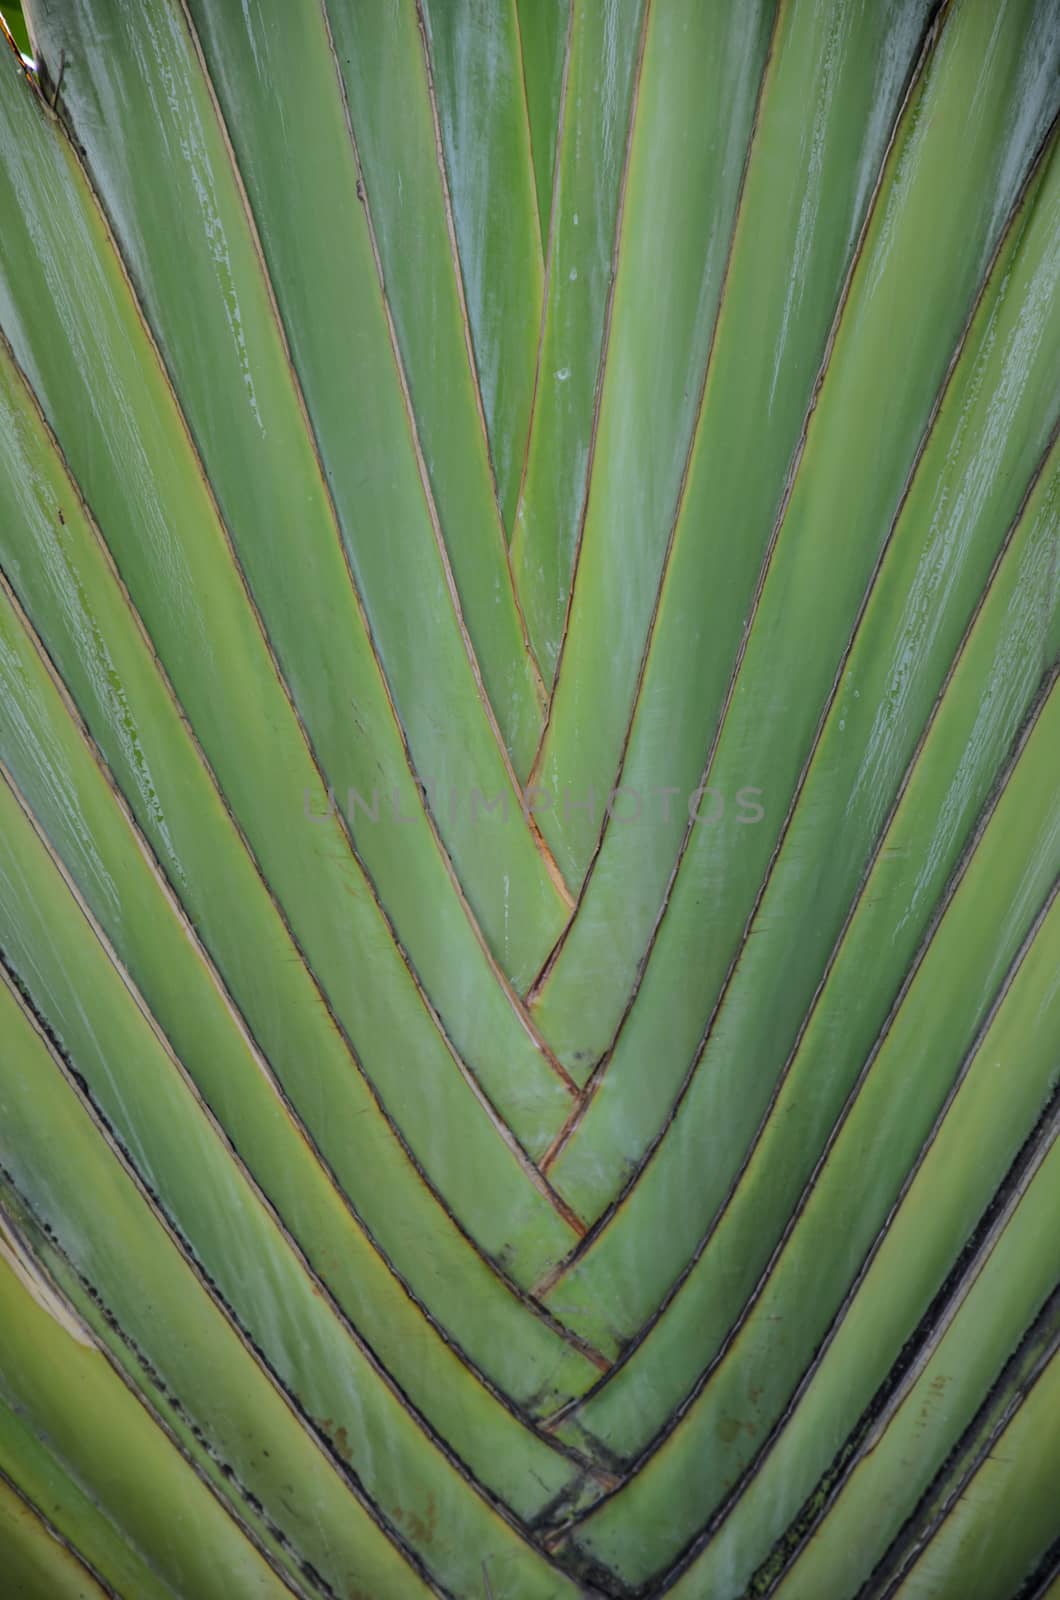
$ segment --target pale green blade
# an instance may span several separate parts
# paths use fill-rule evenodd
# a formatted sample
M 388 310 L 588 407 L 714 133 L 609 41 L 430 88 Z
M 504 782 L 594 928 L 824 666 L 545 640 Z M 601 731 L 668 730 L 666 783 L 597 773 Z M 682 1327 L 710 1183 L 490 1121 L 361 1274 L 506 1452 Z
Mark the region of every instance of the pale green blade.
M 563 81 L 568 32 L 573 20 L 576 0 L 517 0 L 517 17 L 522 63 L 522 72 L 533 160 L 539 219 L 539 231 L 543 244 L 548 238 L 552 210 L 553 176 L 562 110 Z
M 864 595 L 885 542 L 941 385 L 1010 208 L 1058 103 L 1058 79 L 1044 69 L 1039 32 L 1056 18 L 1049 0 L 1020 0 L 1021 25 L 994 31 L 990 13 L 973 4 L 956 7 L 904 114 L 861 252 L 757 606 L 735 605 L 737 624 L 750 623 L 745 652 L 732 664 L 735 683 L 704 780 L 713 790 L 699 805 L 669 772 L 667 731 L 682 704 L 698 708 L 672 671 L 661 681 L 646 677 L 640 704 L 660 732 L 652 764 L 639 772 L 653 842 L 670 840 L 639 894 L 645 854 L 632 857 L 632 871 L 615 875 L 606 909 L 602 901 L 594 925 L 610 929 L 607 969 L 564 985 L 564 1009 L 541 1018 L 581 1082 L 612 1043 L 633 993 L 637 999 L 618 1049 L 638 1055 L 665 1030 L 663 1049 L 687 1066 L 712 1008 L 765 872 Z M 584 743 L 579 781 L 611 782 L 610 770 Z M 672 567 L 672 590 L 693 604 L 704 575 Z M 649 786 L 678 786 L 669 830 Z M 939 253 L 939 234 L 963 241 L 959 258 Z M 708 638 L 718 624 L 692 611 L 689 621 Z M 885 415 L 879 414 L 880 369 L 889 371 Z M 713 482 L 703 481 L 700 520 L 709 515 Z M 735 535 L 725 526 L 712 530 L 711 547 Z M 982 76 L 982 94 L 971 100 L 965 85 Z M 665 642 L 672 625 L 668 617 L 657 635 Z M 675 985 L 675 959 L 685 976 Z M 661 895 L 669 901 L 659 924 Z M 684 843 L 679 869 L 673 854 Z
M 214 1486 L 230 1497 L 261 1546 L 296 1572 L 303 1561 L 346 1582 L 379 1582 L 378 1593 L 400 1597 L 426 1591 L 407 1561 L 339 1474 L 340 1462 L 314 1441 L 180 1253 L 144 1198 L 109 1150 L 7 984 L 0 984 L 0 1004 L 5 1032 L 5 1168 L 44 1224 L 57 1232 L 65 1215 L 77 1214 L 79 1228 L 71 1242 L 72 1267 L 102 1303 L 93 1316 L 113 1319 L 93 1328 L 127 1369 L 148 1363 L 149 1382 L 181 1401 L 181 1408 L 167 1407 L 170 1426 L 194 1427 L 200 1451 L 210 1463 Z M 61 1399 L 78 1391 L 78 1372 L 69 1359 L 48 1360 L 48 1343 L 30 1332 L 24 1359 L 17 1345 L 5 1354 L 5 1382 L 22 1398 L 28 1386 L 36 1406 L 53 1396 L 71 1451 L 86 1450 L 76 1407 Z M 61 1137 L 67 1159 L 58 1172 L 40 1166 L 40 1141 Z M 94 1306 L 83 1285 L 78 1312 L 84 1323 Z M 210 1350 L 210 1363 L 197 1363 L 196 1348 Z M 170 1472 L 179 1464 L 170 1452 L 162 1459 Z M 61 1439 L 56 1421 L 47 1430 Z M 148 1513 L 160 1517 L 157 1501 Z M 67 1376 L 56 1388 L 56 1372 Z
M 1056 1485 L 1060 1464 L 1060 1432 L 1054 1424 L 1060 1404 L 1060 1355 L 1058 1351 L 962 1490 L 915 1567 L 895 1593 L 906 1600 L 963 1600 L 971 1591 L 984 1600 L 1007 1600 L 1024 1572 L 1033 1580 L 1032 1569 L 1057 1538 Z
M 379 905 L 335 818 L 319 826 L 307 814 L 306 795 L 320 795 L 319 777 L 260 633 L 163 380 L 151 358 L 122 280 L 99 234 L 100 225 L 64 151 L 55 148 L 18 79 L 4 78 L 1 95 L 21 139 L 33 139 L 38 162 L 30 175 L 13 164 L 7 174 L 27 208 L 0 243 L 0 262 L 17 264 L 16 285 L 45 270 L 54 287 L 51 318 L 39 296 L 34 321 L 15 324 L 27 347 L 20 353 L 39 392 L 56 397 L 54 420 L 66 431 L 67 453 L 206 755 L 331 1005 L 391 1112 L 405 1096 L 414 1101 L 434 1149 L 416 1151 L 428 1171 L 440 1158 L 437 1121 L 395 1058 L 396 1028 L 407 1030 L 405 1050 L 431 1072 L 439 1094 L 478 1103 L 470 1122 L 459 1113 L 444 1120 L 453 1131 L 464 1120 L 459 1164 L 466 1171 L 464 1140 L 477 1119 L 492 1162 L 527 1164 L 509 1135 L 495 1127 L 492 1093 L 529 1144 L 541 1147 L 570 1102 L 566 1087 L 541 1053 L 498 984 L 445 877 L 438 850 L 422 823 L 407 827 L 387 808 L 362 831 L 401 879 L 417 927 L 416 964 L 395 939 L 389 908 Z M 416 833 L 423 867 L 443 873 L 437 904 L 448 916 L 422 918 L 423 886 L 409 870 Z M 104 435 L 89 431 L 78 448 L 74 419 L 88 401 L 110 405 L 115 427 Z M 68 331 L 90 303 L 92 322 L 79 326 L 77 382 L 69 370 Z M 479 840 L 517 837 L 497 816 L 476 828 Z M 466 1005 L 469 965 L 482 977 L 481 1004 Z M 360 751 L 378 773 L 376 745 L 343 740 L 344 750 Z M 500 1060 L 493 1052 L 506 1035 L 512 1055 Z M 10 537 L 27 540 L 30 530 L 16 522 Z M 474 1074 L 479 1065 L 493 1081 L 484 1085 Z M 412 1126 L 402 1125 L 411 1144 L 419 1143 Z M 13 130 L 4 150 L 18 147 Z M 439 1008 L 458 1036 L 451 1038 Z
M 0 48 L 0 1433 L 0 1592 L 126 1600 L 294 1594 L 305 1600 L 767 1600 L 1053 1598 L 1060 1548 L 1051 1423 L 1060 1277 L 1056 1228 L 1060 933 L 1060 14 L 1052 0 L 335 0 L 30 0 L 34 64 Z
M 384 289 L 403 363 L 415 422 L 470 635 L 482 665 L 484 681 L 518 768 L 524 769 L 539 732 L 544 691 L 525 636 L 507 560 L 507 537 L 494 482 L 456 231 L 420 13 L 414 0 L 391 6 L 330 5 L 327 19 L 361 177 L 364 205 L 378 251 Z M 239 45 L 260 52 L 259 26 L 215 6 L 195 4 L 201 35 L 236 128 L 244 126 L 249 78 L 238 71 Z M 268 152 L 261 186 L 267 194 L 276 182 L 286 155 L 267 107 L 260 106 L 245 124 L 258 132 L 261 150 Z M 301 41 L 301 19 L 290 7 L 280 8 L 284 46 L 275 70 L 282 78 Z M 317 232 L 321 251 L 333 251 L 333 212 L 321 218 L 310 197 L 304 224 Z M 303 145 L 290 153 L 290 182 L 296 190 L 316 147 L 303 134 Z M 347 302 L 346 286 L 339 282 L 334 322 L 341 322 Z M 287 213 L 277 220 L 277 239 L 291 239 Z M 544 22 L 550 10 L 547 3 L 537 8 Z M 259 8 L 259 13 L 275 15 L 276 6 Z
M 1043 1242 L 1043 1220 L 1056 1207 L 1060 1165 L 1053 1147 L 1040 1171 L 1034 1170 L 1056 1129 L 1055 1114 L 1036 1153 L 1033 1138 L 1044 1108 L 1052 1112 L 1060 1041 L 1060 997 L 1055 980 L 1060 953 L 1060 901 L 1055 900 L 1001 997 L 914 1169 L 893 1220 L 807 1377 L 780 1439 L 763 1459 L 686 1583 L 688 1594 L 723 1571 L 751 1571 L 788 1520 L 823 1487 L 816 1480 L 836 1458 L 840 1478 L 851 1434 L 860 1444 L 874 1397 L 898 1362 L 928 1362 L 916 1399 L 908 1398 L 905 1441 L 921 1440 L 907 1466 L 876 1438 L 872 1457 L 887 1484 L 857 1550 L 850 1549 L 850 1530 L 862 1521 L 853 1508 L 844 1514 L 849 1568 L 837 1592 L 855 1592 L 858 1561 L 866 1578 L 890 1531 L 901 1525 L 901 1506 L 911 1510 L 932 1466 L 923 1410 L 930 1398 L 944 1407 L 934 1461 L 940 1464 L 951 1444 L 1060 1277 L 1060 1250 Z M 922 1336 L 918 1319 L 932 1314 L 931 1298 L 950 1273 L 965 1266 L 965 1253 L 977 1253 L 964 1283 L 968 1301 L 939 1314 L 938 1328 Z M 957 1316 L 934 1354 L 934 1341 L 950 1313 Z M 1003 1073 L 1007 1092 L 1000 1107 L 993 1087 Z M 828 1580 L 823 1576 L 812 1593 L 828 1593 Z M 1029 1164 L 1021 1146 L 1033 1142 Z
M 483 410 L 489 433 L 492 462 L 505 526 L 511 534 L 529 421 L 544 278 L 543 228 L 539 215 L 527 89 L 524 74 L 517 0 L 470 0 L 455 6 L 448 0 L 415 0 L 428 51 L 433 91 Z M 549 10 L 555 0 L 538 0 L 540 10 Z
M 1053 160 L 1010 232 L 886 552 L 792 823 L 759 913 L 766 938 L 751 933 L 735 953 L 742 959 L 728 983 L 720 949 L 710 953 L 723 1004 L 715 1015 L 707 1011 L 706 1049 L 692 1034 L 694 990 L 689 991 L 688 1032 L 679 1031 L 676 999 L 661 989 L 674 938 L 690 938 L 692 913 L 703 914 L 695 877 L 685 876 L 686 897 L 671 905 L 648 975 L 586 1118 L 555 1166 L 590 1172 L 595 1187 L 572 1190 L 591 1213 L 603 1211 L 630 1169 L 647 1162 L 644 1181 L 630 1184 L 585 1252 L 585 1270 L 610 1279 L 614 1326 L 633 1332 L 664 1295 L 704 1233 L 755 1131 L 843 925 L 935 698 L 1034 471 L 1059 403 L 1056 320 L 1049 315 L 1060 270 L 1060 162 Z M 718 895 L 744 889 L 744 863 L 722 855 L 722 842 L 702 843 L 706 830 L 691 845 L 685 872 L 702 871 L 704 853 L 713 852 Z M 809 903 L 819 908 L 796 956 L 790 951 L 790 921 Z M 903 969 L 878 971 L 877 1009 L 885 1012 Z M 648 1027 L 656 1041 L 653 1074 L 631 1077 L 644 1053 Z M 760 1064 L 760 1078 L 741 1093 L 734 1078 L 748 1059 Z M 1007 472 L 985 477 L 991 448 L 1012 452 Z M 679 1193 L 682 1211 L 660 1247 L 643 1248 L 659 1235 Z M 785 1019 L 786 995 L 764 1010 L 759 997 L 790 984 L 794 1005 Z M 702 1127 L 717 1131 L 718 1157 L 704 1166 Z M 744 828 L 740 856 L 750 856 L 766 823 Z M 632 1135 L 614 1110 L 617 1105 L 631 1117 Z M 640 1233 L 641 1263 L 628 1254 Z M 660 1037 L 660 1014 L 664 1007 L 669 1031 Z M 827 916 L 833 884 L 837 892 L 831 921 Z M 1056 534 L 1047 510 L 1047 539 Z M 1035 678 L 1050 664 L 1039 657 Z
M 584 875 L 617 758 L 656 588 L 669 541 L 725 273 L 743 172 L 776 7 L 771 0 L 754 0 L 736 9 L 717 0 L 674 0 L 649 6 L 616 244 L 615 281 L 602 348 L 598 406 L 589 447 L 587 487 L 549 720 L 532 778 L 552 801 L 541 805 L 539 823 L 569 884 L 576 887 Z M 666 255 L 663 242 L 679 227 L 685 243 L 680 255 Z M 528 530 L 525 559 L 532 562 L 533 530 Z
M 955 874 L 975 843 L 977 820 L 1020 749 L 1021 729 L 1040 701 L 1043 668 L 1060 650 L 1060 607 L 1041 605 L 1056 551 L 1060 512 L 1060 448 L 1054 447 L 1050 473 L 1030 500 L 962 650 L 944 699 L 867 877 L 818 999 L 811 1007 L 760 1134 L 737 1171 L 734 1186 L 699 1238 L 683 1238 L 682 1269 L 675 1284 L 666 1282 L 666 1267 L 656 1278 L 649 1251 L 634 1259 L 643 1293 L 641 1338 L 624 1366 L 585 1409 L 600 1431 L 625 1438 L 627 1450 L 637 1449 L 654 1427 L 634 1397 L 653 1393 L 662 1409 L 678 1404 L 752 1292 L 881 1031 L 919 946 L 930 936 Z M 703 1140 L 695 1137 L 696 1122 L 686 1121 L 684 1139 L 692 1136 L 683 1169 L 703 1160 Z M 573 1281 L 554 1297 L 567 1311 L 577 1298 Z M 652 1317 L 653 1301 L 667 1295 L 665 1315 Z M 877 975 L 879 991 L 865 984 L 866 969 Z M 688 1353 L 692 1327 L 699 1330 L 691 1360 Z M 723 1173 L 725 1150 L 719 1145 L 717 1159 Z
M 131 811 L 282 1088 L 382 1253 L 421 1301 L 428 1299 L 452 1338 L 521 1404 L 531 1396 L 581 1387 L 596 1370 L 561 1344 L 553 1331 L 529 1318 L 489 1267 L 469 1249 L 444 1204 L 437 1204 L 407 1154 L 406 1138 L 372 1094 L 214 786 L 122 593 L 38 417 L 0 348 L 0 505 L 0 564 L 13 578 L 128 801 Z M 61 763 L 79 748 L 77 730 L 62 728 L 38 658 L 4 599 L 5 662 L 11 679 L 0 715 L 0 751 L 101 920 L 120 941 L 127 938 L 115 879 L 100 861 L 101 847 L 78 820 L 77 805 L 91 802 L 83 781 Z M 167 1017 L 180 1024 L 182 1045 L 194 1034 L 196 1019 L 185 1014 L 179 988 Z M 148 969 L 153 948 L 148 940 L 125 951 Z M 168 988 L 174 975 L 163 961 L 160 972 Z M 321 830 L 307 826 L 305 838 L 314 845 Z M 232 657 L 228 675 L 234 691 L 239 686 Z M 466 1162 L 466 1125 L 458 1160 Z
M 645 22 L 645 0 L 574 0 L 560 113 L 551 227 L 549 234 L 545 309 L 538 350 L 530 431 L 511 549 L 512 566 L 536 655 L 551 686 L 559 652 L 592 457 L 594 425 L 620 215 Z M 547 8 L 533 0 L 527 8 L 543 15 Z
M 78 1576 L 89 1596 L 100 1592 L 136 1595 L 136 1600 L 176 1600 L 187 1591 L 211 1600 L 232 1595 L 271 1600 L 299 1591 L 292 1573 L 270 1563 L 247 1529 L 174 1446 L 162 1418 L 151 1418 L 90 1338 L 90 1332 L 45 1280 L 16 1273 L 10 1253 L 0 1263 L 0 1297 L 3 1303 L 3 1373 L 0 1382 L 0 1483 L 11 1483 L 108 1589 L 98 1590 L 83 1569 Z M 0 1534 L 5 1563 L 5 1582 L 11 1582 L 10 1537 Z M 0 1224 L 10 1241 L 10 1218 Z M 44 1589 L 46 1600 L 65 1591 Z M 186 1537 L 186 1526 L 195 1526 L 195 1539 Z
M 536 993 L 533 1011 L 580 1082 L 609 1042 L 648 940 L 689 819 L 689 802 L 700 780 L 775 519 L 841 294 L 910 72 L 917 59 L 927 7 L 918 2 L 857 8 L 842 1 L 822 7 L 782 8 L 765 81 L 687 481 L 624 753 L 615 744 L 594 781 L 631 791 L 615 802 L 615 822 L 607 821 L 577 915 Z M 763 795 L 725 795 L 727 837 L 737 849 L 743 834 L 732 822 L 752 816 Z M 763 789 L 769 770 L 742 773 L 740 787 Z M 609 944 L 609 966 L 600 971 L 592 953 L 602 938 Z M 808 96 L 814 108 L 813 120 L 801 121 Z
M 367 800 L 399 791 L 401 814 L 420 810 L 413 777 L 431 792 L 435 820 L 493 953 L 515 982 L 526 982 L 560 926 L 566 903 L 548 863 L 520 818 L 511 764 L 493 717 L 509 726 L 510 697 L 523 681 L 530 718 L 513 749 L 532 747 L 539 711 L 513 609 L 499 604 L 509 580 L 490 520 L 459 524 L 462 537 L 494 550 L 492 569 L 469 546 L 479 602 L 489 617 L 488 639 L 500 638 L 500 617 L 512 623 L 509 649 L 489 671 L 477 660 L 451 596 L 435 504 L 425 487 L 386 316 L 337 75 L 322 19 L 304 28 L 292 7 L 269 0 L 247 36 L 238 10 L 218 10 L 222 52 L 290 80 L 314 154 L 291 168 L 299 147 L 276 123 L 268 78 L 248 70 L 233 148 L 177 0 L 153 0 L 134 14 L 112 0 L 49 8 L 42 41 L 50 59 L 70 60 L 63 87 L 72 112 L 92 127 L 85 158 L 144 304 L 268 635 L 319 761 L 343 807 L 352 789 Z M 454 899 L 438 846 L 423 828 L 408 828 L 399 853 L 392 827 L 356 827 L 357 843 L 416 965 L 428 973 L 419 905 Z M 509 821 L 473 815 L 473 788 L 508 800 Z M 420 859 L 404 914 L 398 868 L 415 848 Z M 73 465 L 104 525 L 108 511 L 74 458 Z M 297 814 L 302 787 L 277 766 L 291 808 Z M 63 397 L 50 393 L 45 408 L 64 434 Z M 465 932 L 463 965 L 483 960 Z M 250 201 L 269 277 L 245 208 Z M 231 155 L 245 171 L 246 201 Z
M 714 1365 L 652 1442 L 652 1452 L 622 1489 L 576 1528 L 577 1549 L 643 1581 L 679 1558 L 778 1421 L 901 1190 L 903 1180 L 934 1123 L 977 1032 L 1009 985 L 1060 873 L 1060 819 L 1051 782 L 1060 727 L 1060 691 L 1053 689 L 934 937 L 867 1068 L 863 1086 L 793 1216 L 783 1250 L 727 1337 Z M 688 1485 L 679 1516 L 672 1510 L 677 1483 Z M 953 1002 L 957 993 L 978 998 L 966 1011 Z M 722 1547 L 712 1540 L 711 1559 L 723 1560 Z M 840 1210 L 846 1222 L 841 1235 L 834 1226 Z
M 179 913 L 161 875 L 152 871 L 149 849 L 122 810 L 10 605 L 0 607 L 0 666 L 11 697 L 0 708 L 0 753 L 21 792 L 177 1054 L 312 1267 L 403 1391 L 478 1477 L 497 1487 L 521 1516 L 532 1518 L 553 1497 L 571 1488 L 576 1469 L 518 1423 L 482 1386 L 411 1301 L 347 1206 L 337 1179 L 296 1119 L 190 925 Z M 349 1186 L 355 1174 L 347 1159 L 343 1166 Z
M 1060 161 L 1054 156 L 1011 228 L 884 554 L 799 792 L 734 972 L 727 975 L 705 1048 L 694 1067 L 735 1120 L 722 1126 L 709 1119 L 719 1143 L 738 1160 L 768 1103 L 768 1093 L 790 1050 L 857 891 L 959 641 L 987 585 L 994 563 L 1039 467 L 1060 413 L 1060 342 L 1052 310 L 1060 282 Z M 653 1009 L 646 994 L 632 1013 L 613 1059 L 602 1075 L 612 1083 L 610 1096 L 598 1095 L 551 1171 L 558 1187 L 585 1215 L 598 1215 L 619 1191 L 631 1164 L 642 1159 L 686 1083 L 687 1062 L 676 1050 L 660 1052 L 650 1078 L 635 1074 Z M 748 1059 L 758 1063 L 757 1081 L 744 1096 L 734 1095 L 731 1075 Z M 794 951 L 784 932 L 810 904 L 814 915 Z M 748 840 L 768 827 L 768 817 L 741 830 Z M 777 997 L 768 1009 L 759 1004 L 763 992 Z
M 110 1411 L 123 1422 L 136 1447 L 129 1451 L 123 1472 L 113 1472 L 122 1455 L 107 1462 L 101 1450 L 96 1457 L 97 1473 L 91 1495 L 79 1484 L 77 1465 L 61 1456 L 57 1433 L 43 1443 L 24 1411 L 17 1415 L 7 1402 L 0 1402 L 0 1472 L 6 1476 L 57 1532 L 114 1591 L 142 1596 L 144 1600 L 177 1600 L 173 1589 L 136 1546 L 153 1544 L 143 1528 L 131 1526 L 145 1510 L 136 1493 L 131 1494 L 125 1526 L 115 1512 L 132 1487 L 132 1474 L 153 1493 L 159 1488 L 164 1458 L 171 1484 L 184 1480 L 192 1497 L 209 1502 L 191 1472 L 171 1457 L 163 1429 L 154 1433 L 150 1419 L 144 1413 L 136 1426 L 137 1405 L 113 1376 L 108 1385 L 101 1367 L 99 1389 L 110 1396 Z M 235 1523 L 225 1535 L 234 1550 L 244 1542 Z M 217 1528 L 223 1528 L 224 1520 L 213 1507 L 207 1514 Z M 86 1393 L 83 1414 L 92 1415 L 94 1399 Z M 275 1588 L 282 1595 L 287 1575 L 283 1575 Z M 8 1190 L 2 1198 L 10 1206 L 12 1196 Z M 121 1425 L 113 1430 L 121 1445 Z M 112 1472 L 116 1480 L 111 1488 L 107 1480 Z M 238 1565 L 229 1554 L 229 1564 Z
M 475 1551 L 519 1572 L 529 1594 L 560 1595 L 566 1586 L 425 1432 L 399 1391 L 386 1382 L 365 1348 L 357 1345 L 177 1072 L 128 989 L 119 997 L 122 980 L 83 919 L 81 938 L 69 917 L 50 961 L 34 967 L 31 982 L 82 1094 L 98 1109 L 102 1127 L 95 1129 L 56 1068 L 43 1072 L 38 1041 L 23 1028 L 24 1045 L 5 1065 L 5 1092 L 17 1109 L 5 1129 L 4 1166 L 69 1250 L 118 1323 L 204 1430 L 223 1427 L 216 1386 L 225 1387 L 235 1422 L 243 1405 L 241 1462 L 231 1461 L 243 1478 L 256 1432 L 272 1486 L 268 1515 L 282 1528 L 294 1522 L 303 1555 L 333 1581 L 349 1582 L 358 1562 L 374 1560 L 382 1575 L 405 1564 L 467 1584 L 478 1570 Z M 4 912 L 21 883 L 34 901 L 22 911 L 23 938 L 32 938 L 37 917 L 59 926 L 53 896 L 63 890 L 37 866 L 38 845 L 21 837 L 6 786 L 0 794 L 5 839 L 19 852 L 18 881 L 6 860 L 3 865 Z M 59 1177 L 41 1164 L 38 1140 L 57 1125 L 58 1109 L 34 1137 L 24 1119 L 45 1081 L 70 1102 L 69 1116 L 79 1116 L 83 1148 Z M 69 1227 L 69 1186 L 101 1196 L 89 1226 Z M 203 1380 L 188 1377 L 206 1332 L 201 1319 L 213 1325 L 212 1401 Z M 100 1135 L 104 1130 L 119 1145 L 127 1171 L 113 1171 L 117 1195 L 103 1209 L 103 1164 L 115 1165 Z M 269 1418 L 287 1434 L 264 1449 Z M 18 961 L 22 953 L 5 924 L 2 941 Z M 293 1473 L 301 1491 L 277 1504 Z M 155 1215 L 156 1206 L 171 1230 L 167 1249 Z M 344 1548 L 336 1539 L 335 1517 L 348 1529 Z M 261 1408 L 260 1430 L 246 1426 Z
M 818 1491 L 824 1515 L 816 1527 L 794 1528 L 765 1570 L 782 1571 L 786 1554 L 794 1555 L 775 1592 L 786 1600 L 849 1591 L 871 1574 L 882 1589 L 882 1577 L 928 1531 L 977 1447 L 989 1440 L 1012 1403 L 1013 1391 L 1026 1385 L 1060 1341 L 1060 1292 L 1049 1285 L 1060 1276 L 1060 1265 L 1048 1248 L 1055 1238 L 1048 1219 L 1055 1214 L 1057 1160 L 1049 1154 L 1042 1172 L 1005 1212 L 989 1207 L 979 1231 L 989 1227 L 987 1242 L 970 1263 L 953 1302 L 943 1300 L 931 1332 L 894 1396 L 889 1396 L 879 1418 L 862 1428 L 855 1463 L 844 1462 L 837 1486 L 825 1480 Z M 880 1564 L 889 1537 L 897 1532 L 897 1556 L 891 1549 Z M 857 1544 L 848 1536 L 851 1525 L 859 1529 Z M 923 1207 L 914 1219 L 918 1226 L 924 1217 Z M 1048 1135 L 1055 1136 L 1055 1118 Z
M 34 1507 L 17 1493 L 0 1475 L 0 1548 L 3 1552 L 5 1579 L 9 1594 L 19 1600 L 106 1600 L 106 1593 L 74 1551 L 59 1540 Z

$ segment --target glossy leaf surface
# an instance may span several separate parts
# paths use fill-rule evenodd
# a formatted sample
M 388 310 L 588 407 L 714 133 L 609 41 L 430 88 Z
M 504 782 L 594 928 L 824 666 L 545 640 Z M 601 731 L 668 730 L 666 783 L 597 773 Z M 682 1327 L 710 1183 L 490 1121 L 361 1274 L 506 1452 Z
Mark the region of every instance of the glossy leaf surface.
M 1060 971 L 1060 18 L 1053 0 L 372 0 L 32 0 L 33 71 L 5 43 L 0 78 L 0 1580 L 30 1600 L 414 1600 L 1054 1599 L 1060 1558 L 1057 1482 Z

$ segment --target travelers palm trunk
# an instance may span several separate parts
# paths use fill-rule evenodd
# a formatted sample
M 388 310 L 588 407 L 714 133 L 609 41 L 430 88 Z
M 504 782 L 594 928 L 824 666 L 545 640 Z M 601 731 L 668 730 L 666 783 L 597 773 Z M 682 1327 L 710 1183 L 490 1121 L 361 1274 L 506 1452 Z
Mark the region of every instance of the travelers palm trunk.
M 0 99 L 0 1594 L 39 1600 L 372 1600 L 609 1597 L 1023 1600 L 1060 1594 L 1060 904 L 1060 165 L 1056 137 L 1060 12 L 1054 0 L 29 0 L 33 62 L 4 46 Z

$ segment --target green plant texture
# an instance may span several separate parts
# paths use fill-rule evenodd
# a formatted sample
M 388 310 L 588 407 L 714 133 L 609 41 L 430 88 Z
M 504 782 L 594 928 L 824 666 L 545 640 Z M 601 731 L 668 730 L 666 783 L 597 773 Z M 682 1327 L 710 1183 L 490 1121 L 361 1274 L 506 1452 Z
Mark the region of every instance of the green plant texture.
M 0 44 L 0 1600 L 1058 1600 L 1060 1589 L 1060 1226 L 1060 6 L 1049 0 L 27 0 L 30 33 Z

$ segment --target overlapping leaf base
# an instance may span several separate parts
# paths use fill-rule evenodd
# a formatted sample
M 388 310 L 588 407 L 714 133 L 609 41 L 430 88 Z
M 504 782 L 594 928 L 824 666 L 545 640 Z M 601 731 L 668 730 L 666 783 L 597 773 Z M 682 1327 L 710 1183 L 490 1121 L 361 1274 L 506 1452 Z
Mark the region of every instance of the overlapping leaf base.
M 0 80 L 0 1592 L 35 1597 L 539 1600 L 672 1594 L 676 1600 L 1055 1597 L 1060 1583 L 1060 686 L 1060 163 L 1056 137 L 1060 12 L 1051 0 L 204 0 L 34 0 L 36 78 L 10 52 Z

